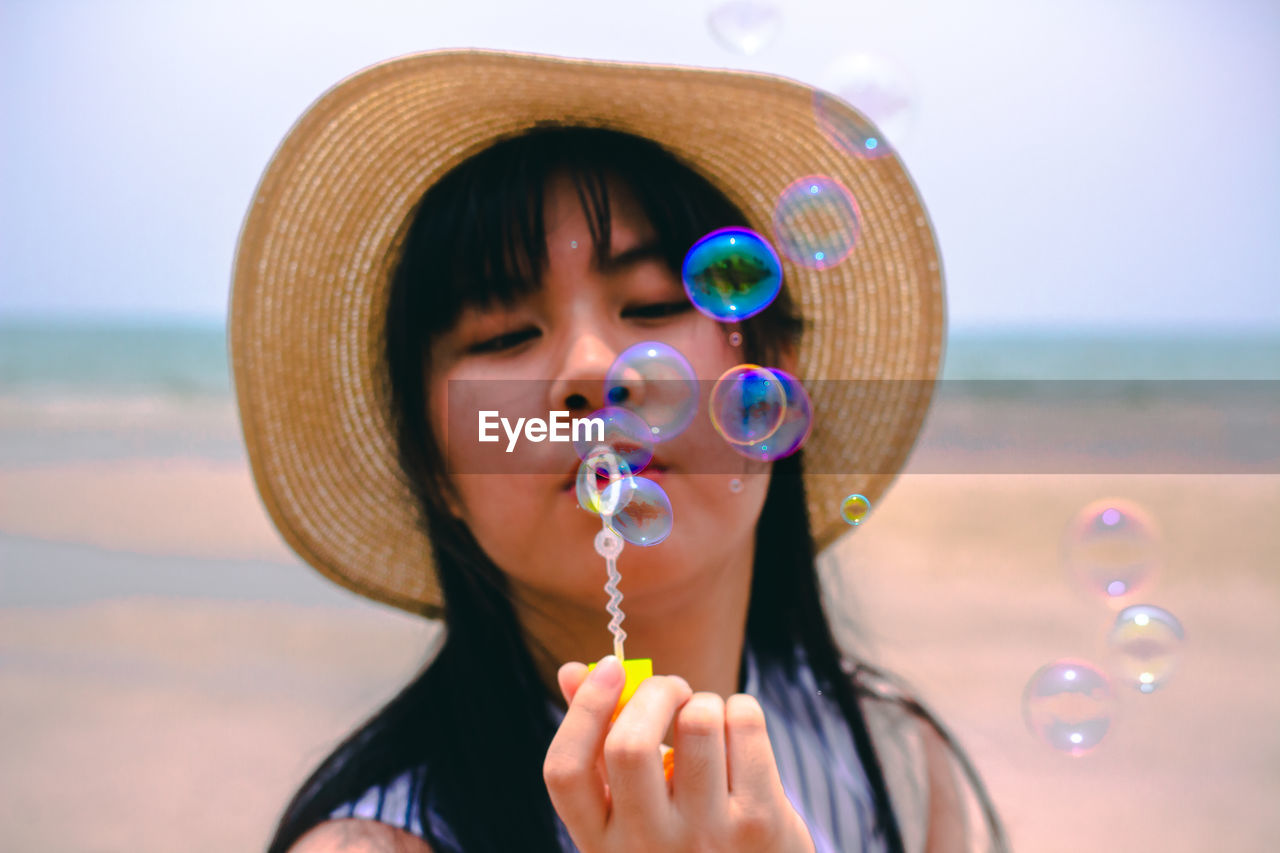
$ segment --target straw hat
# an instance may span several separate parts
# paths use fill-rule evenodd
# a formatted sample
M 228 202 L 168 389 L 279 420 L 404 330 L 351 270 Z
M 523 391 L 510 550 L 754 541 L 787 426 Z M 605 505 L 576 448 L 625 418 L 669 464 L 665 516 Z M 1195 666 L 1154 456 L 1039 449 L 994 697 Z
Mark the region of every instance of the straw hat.
M 850 190 L 860 214 L 857 244 L 847 258 L 823 270 L 782 259 L 784 282 L 810 326 L 798 353 L 797 373 L 812 395 L 815 425 L 805 446 L 808 510 L 819 550 L 851 529 L 840 514 L 843 497 L 859 492 L 875 504 L 904 463 L 926 414 L 941 357 L 945 323 L 942 280 L 935 238 L 917 191 L 897 155 L 851 156 L 832 128 L 875 129 L 844 103 L 800 83 L 763 74 L 453 49 L 404 56 L 364 69 L 326 91 L 292 127 L 266 168 L 244 221 L 236 256 L 230 304 L 229 341 L 235 389 L 253 477 L 270 517 L 292 549 L 327 577 L 367 597 L 434 618 L 443 614 L 430 543 L 417 522 L 419 511 L 399 473 L 390 418 L 383 328 L 391 275 L 410 214 L 428 187 L 465 159 L 542 121 L 610 128 L 653 139 L 719 187 L 747 216 L 752 228 L 774 242 L 773 213 L 781 192 L 802 175 L 828 175 Z M 855 379 L 924 380 L 859 382 Z

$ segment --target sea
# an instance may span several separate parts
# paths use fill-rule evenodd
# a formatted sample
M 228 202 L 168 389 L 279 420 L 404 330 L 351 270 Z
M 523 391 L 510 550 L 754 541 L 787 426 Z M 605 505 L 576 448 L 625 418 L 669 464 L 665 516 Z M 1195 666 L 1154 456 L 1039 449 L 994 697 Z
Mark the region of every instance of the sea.
M 196 459 L 234 466 L 246 461 L 234 404 L 224 324 L 212 321 L 107 321 L 0 320 L 0 472 L 132 459 Z M 973 419 L 962 402 L 978 388 L 993 413 L 1004 400 L 1016 417 L 1025 409 L 1026 388 L 1047 382 L 1066 387 L 1073 382 L 1185 383 L 1192 380 L 1240 381 L 1254 413 L 1205 438 L 1202 425 L 1181 438 L 1162 429 L 1157 442 L 1149 421 L 1134 422 L 1132 441 L 1147 449 L 1172 440 L 1181 460 L 1189 446 L 1212 456 L 1211 464 L 1236 472 L 1258 463 L 1280 472 L 1275 436 L 1280 433 L 1280 333 L 1219 333 L 1013 330 L 955 331 L 947 343 L 935 419 L 950 438 L 940 454 L 916 453 L 915 459 L 961 460 L 974 471 L 988 470 L 1016 444 L 1018 459 L 1038 458 L 1038 441 L 1055 449 L 1087 430 L 1054 431 L 1059 419 L 1041 416 L 1044 426 L 1018 426 L 997 441 L 987 431 L 974 440 L 959 435 Z M 71 541 L 48 541 L 9 523 L 24 496 L 0 493 L 0 605 L 57 604 L 134 594 L 153 594 L 349 603 L 351 595 L 322 582 L 301 564 L 264 566 L 252 560 L 219 560 L 217 572 L 210 572 L 208 559 L 121 553 Z M 1113 448 L 1123 423 L 1108 414 Z M 1274 398 L 1257 413 L 1259 391 Z M 31 572 L 31 566 L 57 567 L 56 571 Z M 1097 446 L 1083 450 L 1098 459 Z
M 231 394 L 225 327 L 217 321 L 22 321 L 0 321 L 0 395 L 49 398 L 64 394 L 112 397 L 159 396 L 182 400 Z M 1114 380 L 1280 379 L 1280 331 L 1217 331 L 993 329 L 953 331 L 947 339 L 942 376 L 943 380 Z

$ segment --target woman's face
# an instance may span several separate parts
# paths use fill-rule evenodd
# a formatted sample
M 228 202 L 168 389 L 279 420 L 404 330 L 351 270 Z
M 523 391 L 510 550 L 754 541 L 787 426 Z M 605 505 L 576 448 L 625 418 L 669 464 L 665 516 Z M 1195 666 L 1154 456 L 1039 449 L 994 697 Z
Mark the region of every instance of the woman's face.
M 574 187 L 566 175 L 551 179 L 544 199 L 548 262 L 540 289 L 511 306 L 466 310 L 455 327 L 432 342 L 429 382 L 430 419 L 461 501 L 453 507 L 494 562 L 510 577 L 516 594 L 603 608 L 604 564 L 592 545 L 602 519 L 579 506 L 573 484 L 579 460 L 571 443 L 531 442 L 522 435 L 508 453 L 509 439 L 501 425 L 494 430 L 498 441 L 480 442 L 479 411 L 493 411 L 513 425 L 520 417 L 548 419 L 551 411 L 568 411 L 571 417 L 584 417 L 604 406 L 604 376 L 620 353 L 633 344 L 654 339 L 672 346 L 689 360 L 702 387 L 702 397 L 723 371 L 746 360 L 739 346 L 729 344 L 730 327 L 693 310 L 678 277 L 669 270 L 657 249 L 654 232 L 628 191 L 614 181 L 609 186 L 612 226 L 609 262 L 602 269 L 595 263 L 592 238 Z M 656 446 L 653 462 L 642 473 L 667 491 L 675 522 L 668 539 L 653 546 L 627 545 L 618 561 L 630 614 L 688 589 L 705 588 L 725 571 L 749 571 L 756 524 L 768 485 L 768 468 L 735 454 L 711 426 L 702 403 L 691 427 Z

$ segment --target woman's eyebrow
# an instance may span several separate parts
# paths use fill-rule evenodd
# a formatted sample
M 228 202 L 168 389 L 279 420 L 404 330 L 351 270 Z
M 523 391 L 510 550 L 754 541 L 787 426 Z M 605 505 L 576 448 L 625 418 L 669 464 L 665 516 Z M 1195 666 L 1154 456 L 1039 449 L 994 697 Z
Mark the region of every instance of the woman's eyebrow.
M 661 260 L 665 259 L 660 242 L 654 239 L 625 250 L 617 254 L 605 258 L 597 265 L 600 271 L 606 273 L 616 273 L 624 270 L 641 262 L 656 259 Z

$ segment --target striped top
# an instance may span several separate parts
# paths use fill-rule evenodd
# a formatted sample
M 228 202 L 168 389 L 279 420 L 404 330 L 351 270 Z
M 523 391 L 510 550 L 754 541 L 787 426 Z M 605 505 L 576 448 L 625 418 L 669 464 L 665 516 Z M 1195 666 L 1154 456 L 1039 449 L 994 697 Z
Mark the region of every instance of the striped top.
M 798 647 L 798 682 L 789 681 L 784 670 L 777 666 L 761 672 L 749 647 L 745 647 L 739 691 L 756 697 L 764 710 L 768 733 L 786 795 L 809 829 L 818 853 L 848 853 L 852 851 L 886 851 L 884 836 L 874 833 L 874 807 L 869 785 L 847 725 L 835 700 L 820 693 L 813 674 Z M 418 803 L 427 768 L 420 767 L 404 772 L 387 783 L 370 787 L 363 795 L 336 808 L 329 817 L 372 819 L 398 827 L 425 839 L 426 835 Z M 426 818 L 435 839 L 434 848 L 442 853 L 462 853 L 456 838 L 442 818 L 429 808 Z M 556 823 L 562 850 L 578 853 L 558 815 Z M 549 708 L 557 727 L 565 713 L 548 699 Z

